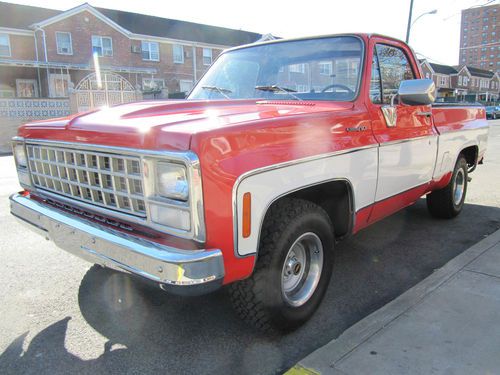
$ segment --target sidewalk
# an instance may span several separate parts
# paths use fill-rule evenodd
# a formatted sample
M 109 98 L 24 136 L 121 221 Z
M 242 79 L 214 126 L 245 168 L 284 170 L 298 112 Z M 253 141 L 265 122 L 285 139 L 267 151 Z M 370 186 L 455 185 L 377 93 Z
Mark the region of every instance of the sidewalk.
M 312 353 L 287 372 L 289 374 L 411 374 L 500 374 L 500 229 L 458 256 L 424 280 L 388 304 L 351 327 L 338 338 Z

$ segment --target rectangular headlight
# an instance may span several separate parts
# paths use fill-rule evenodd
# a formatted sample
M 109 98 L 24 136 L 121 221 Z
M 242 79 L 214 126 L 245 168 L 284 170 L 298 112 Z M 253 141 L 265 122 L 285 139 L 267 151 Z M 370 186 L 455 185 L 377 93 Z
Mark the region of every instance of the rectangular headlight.
M 13 145 L 13 152 L 15 159 L 17 167 L 26 168 L 27 168 L 28 164 L 28 162 L 25 150 L 24 144 L 22 143 L 15 142 Z
M 156 186 L 157 194 L 164 197 L 183 201 L 187 201 L 189 193 L 189 189 L 186 169 L 183 165 L 158 161 L 157 164 Z

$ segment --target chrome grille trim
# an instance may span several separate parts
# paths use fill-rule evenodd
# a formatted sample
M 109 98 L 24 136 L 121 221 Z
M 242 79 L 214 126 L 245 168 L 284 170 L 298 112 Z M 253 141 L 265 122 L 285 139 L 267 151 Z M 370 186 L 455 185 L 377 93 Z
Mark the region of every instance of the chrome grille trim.
M 205 224 L 201 167 L 198 156 L 192 151 L 176 151 L 154 150 L 91 144 L 87 143 L 71 142 L 31 138 L 32 139 L 15 136 L 12 141 L 26 145 L 39 145 L 81 151 L 110 154 L 119 157 L 140 159 L 143 176 L 144 198 L 146 206 L 146 217 L 141 217 L 134 214 L 99 206 L 90 201 L 79 200 L 35 186 L 32 181 L 33 176 L 28 165 L 28 180 L 24 183 L 20 181 L 22 187 L 31 191 L 43 199 L 53 199 L 78 209 L 86 210 L 107 217 L 112 217 L 125 222 L 135 223 L 179 237 L 193 240 L 199 243 L 204 243 L 206 239 L 206 229 Z M 185 202 L 177 201 L 156 196 L 154 191 L 155 171 L 155 164 L 159 161 L 183 164 L 187 168 L 189 187 L 189 199 Z M 187 231 L 155 223 L 151 219 L 149 206 L 153 203 L 166 208 L 171 207 L 189 210 L 191 215 L 191 229 Z
M 146 206 L 144 196 L 141 161 L 139 157 L 119 155 L 108 153 L 84 150 L 77 150 L 61 147 L 27 143 L 26 148 L 33 183 L 37 188 L 45 190 L 80 201 L 141 217 L 146 217 Z

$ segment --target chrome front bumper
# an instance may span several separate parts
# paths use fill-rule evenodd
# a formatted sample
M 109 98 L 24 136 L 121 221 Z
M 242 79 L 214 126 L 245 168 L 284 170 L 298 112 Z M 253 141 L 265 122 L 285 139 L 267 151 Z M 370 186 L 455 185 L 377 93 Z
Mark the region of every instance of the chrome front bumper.
M 10 206 L 12 214 L 48 239 L 53 240 L 58 247 L 90 262 L 139 276 L 159 284 L 161 288 L 178 294 L 190 295 L 207 293 L 218 288 L 222 283 L 224 275 L 224 268 L 222 254 L 219 249 L 205 250 L 183 250 L 155 243 L 78 218 L 19 194 L 15 194 L 10 197 Z

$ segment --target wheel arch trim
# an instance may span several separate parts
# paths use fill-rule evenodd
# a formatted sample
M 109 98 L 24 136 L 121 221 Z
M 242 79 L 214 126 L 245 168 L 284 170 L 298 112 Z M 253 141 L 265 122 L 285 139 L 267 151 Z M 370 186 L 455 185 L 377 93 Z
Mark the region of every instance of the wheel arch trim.
M 232 194 L 233 228 L 233 245 L 235 257 L 241 258 L 258 254 L 258 248 L 255 251 L 243 253 L 239 251 L 239 210 L 238 203 L 239 189 L 242 183 L 252 176 L 256 176 L 270 171 L 312 161 L 316 161 L 334 156 L 349 154 L 364 150 L 377 148 L 379 144 L 374 144 L 365 146 L 326 154 L 318 155 L 312 157 L 290 161 L 255 169 L 247 172 L 238 177 L 233 187 Z M 258 234 L 257 241 L 260 241 L 260 234 L 264 219 L 271 205 L 281 198 L 298 191 L 312 187 L 336 181 L 346 182 L 349 199 L 349 209 L 350 219 L 349 232 L 351 232 L 355 225 L 356 205 L 356 198 L 355 189 L 350 177 L 340 173 L 336 176 L 334 175 L 327 176 L 323 179 L 305 184 L 292 189 L 286 189 L 281 191 L 265 203 L 265 207 L 259 217 L 258 226 L 253 226 Z M 374 157 L 376 152 L 374 150 Z

